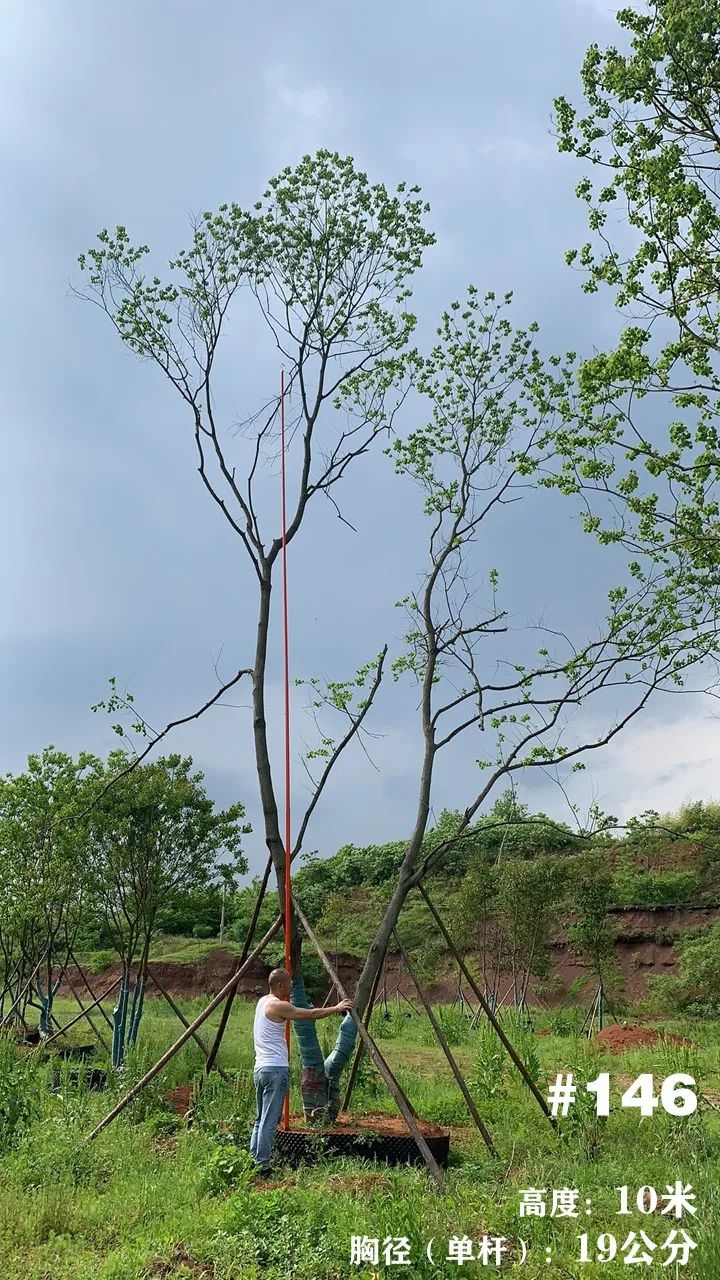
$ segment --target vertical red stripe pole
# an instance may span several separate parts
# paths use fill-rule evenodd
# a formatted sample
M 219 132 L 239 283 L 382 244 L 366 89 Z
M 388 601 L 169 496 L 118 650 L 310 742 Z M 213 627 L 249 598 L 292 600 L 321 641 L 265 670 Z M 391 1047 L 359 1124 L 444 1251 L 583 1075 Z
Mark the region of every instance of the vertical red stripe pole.
M 285 431 L 285 397 L 284 370 L 281 370 L 280 395 L 282 525 L 282 587 L 283 609 L 284 685 L 285 777 L 285 859 L 284 912 L 285 968 L 291 971 L 291 893 L 290 870 L 291 838 L 290 769 L 290 717 L 288 605 L 287 574 L 286 503 Z M 289 1093 L 284 1102 L 283 1123 L 284 1130 L 289 1128 Z M 286 1024 L 286 1042 L 290 1051 L 290 1025 L 289 1020 Z

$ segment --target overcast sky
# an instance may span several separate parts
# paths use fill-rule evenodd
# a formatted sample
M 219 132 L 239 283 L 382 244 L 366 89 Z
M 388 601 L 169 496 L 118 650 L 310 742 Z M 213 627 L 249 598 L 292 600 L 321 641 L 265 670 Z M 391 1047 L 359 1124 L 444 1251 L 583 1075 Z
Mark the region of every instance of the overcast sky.
M 546 347 L 590 352 L 611 343 L 619 325 L 609 295 L 588 299 L 563 261 L 563 250 L 585 239 L 583 208 L 573 194 L 579 171 L 557 153 L 550 133 L 552 100 L 560 92 L 577 97 L 578 71 L 586 46 L 615 39 L 612 9 L 604 0 L 447 0 L 443 3 L 250 3 L 246 0 L 128 0 L 124 3 L 0 0 L 0 131 L 3 181 L 0 207 L 3 295 L 0 350 L 3 420 L 0 688 L 3 721 L 0 768 L 15 769 L 44 744 L 105 752 L 117 743 L 105 719 L 90 712 L 114 674 L 154 725 L 188 713 L 214 691 L 217 655 L 223 675 L 252 661 L 253 584 L 236 544 L 199 483 L 184 407 L 157 370 L 127 354 L 102 314 L 69 294 L 77 259 L 101 227 L 122 223 L 163 262 L 187 241 L 190 215 L 231 199 L 250 206 L 275 172 L 321 146 L 352 155 L 373 180 L 419 182 L 432 207 L 430 223 L 438 238 L 416 287 L 415 308 L 427 326 L 466 283 L 515 292 L 517 321 L 540 320 Z M 330 508 L 315 513 L 291 561 L 292 674 L 344 675 L 398 635 L 399 617 L 392 604 L 412 586 L 419 545 L 412 501 L 380 456 L 348 483 L 345 501 L 358 518 L 357 537 L 334 520 Z M 621 816 L 714 793 L 720 731 L 712 703 L 690 696 L 660 702 L 594 765 L 584 791 Z M 359 753 L 344 763 L 311 829 L 308 846 L 329 853 L 346 840 L 360 843 L 402 836 L 412 820 L 417 786 L 417 736 L 412 699 L 391 688 L 378 706 L 370 763 Z M 550 512 L 542 553 L 535 545 L 532 508 L 524 521 L 507 521 L 496 558 L 515 575 L 517 597 L 589 626 L 603 607 L 592 551 Z M 265 862 L 246 709 L 220 708 L 172 743 L 194 755 L 218 801 L 243 800 L 257 829 L 248 846 L 253 869 Z M 277 373 L 266 333 L 244 321 L 230 331 L 227 427 L 274 393 Z M 465 807 L 476 781 L 474 744 L 441 768 L 434 807 Z M 269 708 L 274 745 L 280 744 L 279 620 L 275 617 Z M 559 795 L 537 778 L 523 798 L 563 816 Z M 294 745 L 306 736 L 297 705 Z M 296 770 L 296 807 L 305 794 Z

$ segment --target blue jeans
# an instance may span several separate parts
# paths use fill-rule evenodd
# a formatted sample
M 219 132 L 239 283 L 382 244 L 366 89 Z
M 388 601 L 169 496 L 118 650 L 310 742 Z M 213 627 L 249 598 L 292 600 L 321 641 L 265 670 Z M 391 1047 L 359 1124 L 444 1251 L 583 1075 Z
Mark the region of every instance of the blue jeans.
M 253 1077 L 256 1094 L 256 1117 L 250 1144 L 250 1151 L 259 1166 L 264 1169 L 269 1167 L 271 1154 L 277 1128 L 282 1112 L 284 1100 L 289 1090 L 289 1067 L 278 1066 L 255 1069 Z

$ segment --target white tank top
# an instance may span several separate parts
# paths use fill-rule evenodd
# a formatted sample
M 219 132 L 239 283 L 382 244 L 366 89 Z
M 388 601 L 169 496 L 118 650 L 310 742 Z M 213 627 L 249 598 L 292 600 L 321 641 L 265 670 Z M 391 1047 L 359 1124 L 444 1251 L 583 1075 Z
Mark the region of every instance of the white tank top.
M 289 1067 L 288 1049 L 285 1039 L 285 1021 L 278 1023 L 269 1019 L 265 1012 L 268 1001 L 275 998 L 267 994 L 259 1000 L 256 1007 L 253 1030 L 255 1054 L 255 1069 L 270 1067 Z

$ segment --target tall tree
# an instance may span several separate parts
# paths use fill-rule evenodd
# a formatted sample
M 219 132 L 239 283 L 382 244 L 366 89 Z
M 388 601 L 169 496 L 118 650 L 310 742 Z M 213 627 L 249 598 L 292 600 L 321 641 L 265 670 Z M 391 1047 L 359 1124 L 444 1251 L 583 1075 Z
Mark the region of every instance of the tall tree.
M 81 815 L 87 800 L 93 757 L 82 753 L 77 760 L 51 746 L 41 753 L 29 756 L 25 772 L 0 778 L 0 947 L 3 957 L 4 985 L 21 1018 L 33 991 L 40 1003 L 39 1029 L 43 1036 L 51 1032 L 53 998 L 56 990 L 54 967 L 64 965 L 88 903 L 89 882 L 84 830 Z
M 247 284 L 286 360 L 299 404 L 295 433 L 298 468 L 287 536 L 296 538 L 310 503 L 320 493 L 332 499 L 349 467 L 387 431 L 400 429 L 399 411 L 412 384 L 415 415 L 427 412 L 427 423 L 398 433 L 390 452 L 398 471 L 418 487 L 429 527 L 425 581 L 404 600 L 410 619 L 404 652 L 394 661 L 394 676 L 407 675 L 419 685 L 423 753 L 415 827 L 400 859 L 397 879 L 361 975 L 356 1004 L 362 1013 L 407 895 L 465 833 L 497 791 L 524 772 L 540 769 L 556 774 L 582 766 L 581 756 L 613 740 L 658 690 L 681 687 L 685 673 L 715 654 L 717 642 L 718 566 L 704 533 L 715 512 L 711 478 L 673 426 L 663 438 L 641 441 L 585 365 L 577 384 L 574 356 L 543 358 L 535 344 L 537 328 L 514 329 L 503 303 L 472 288 L 442 316 L 436 345 L 426 355 L 408 348 L 415 320 L 406 310 L 409 277 L 429 242 L 417 189 L 373 187 L 348 161 L 322 152 L 276 178 L 251 214 L 233 205 L 202 217 L 190 250 L 171 263 L 175 282 L 142 276 L 146 247 L 133 248 L 124 229 L 104 234 L 81 264 L 88 273 L 90 291 L 133 351 L 158 363 L 185 402 L 194 427 L 200 476 L 248 555 L 259 590 L 253 682 L 253 733 L 266 836 L 280 884 L 286 867 L 265 724 L 265 690 L 271 591 L 282 540 L 261 534 L 256 497 L 260 465 L 274 432 L 278 404 L 248 425 L 248 459 L 242 475 L 226 456 L 214 409 L 211 379 L 226 311 L 238 289 Z M 498 518 L 508 502 L 547 496 L 548 489 L 575 499 L 585 530 L 613 549 L 619 580 L 604 603 L 606 618 L 589 634 L 568 635 L 544 621 L 514 632 L 495 557 Z M 483 733 L 482 781 L 450 834 L 426 847 L 437 759 L 462 734 Z M 359 734 L 383 674 L 385 651 L 351 682 L 313 686 L 315 711 L 333 710 L 343 718 L 345 731 L 337 740 L 323 733 L 320 751 L 328 755 L 300 825 L 294 855 L 339 753 Z M 577 713 L 585 706 L 606 723 L 600 732 Z
M 571 901 L 576 919 L 568 931 L 570 943 L 575 952 L 584 958 L 590 971 L 603 991 L 607 991 L 613 980 L 618 980 L 620 976 L 615 954 L 615 932 L 610 914 L 614 896 L 614 876 L 606 857 L 601 853 L 590 851 L 575 860 L 577 865 L 573 879 Z
M 130 759 L 123 751 L 112 752 L 105 767 L 98 764 L 95 773 L 96 800 L 87 815 L 90 838 L 90 853 L 94 891 L 104 913 L 108 930 L 123 964 L 123 978 L 114 1017 L 113 1064 L 120 1067 L 128 1044 L 135 1043 L 142 1013 L 150 947 L 161 907 L 169 910 L 176 898 L 212 883 L 223 864 L 240 874 L 248 869 L 241 850 L 242 836 L 248 832 L 241 803 L 218 811 L 204 790 L 202 773 L 194 772 L 191 759 L 173 755 L 128 771 Z M 137 959 L 138 969 L 131 1001 L 131 968 Z
M 284 881 L 285 857 L 266 723 L 267 654 L 272 592 L 283 547 L 279 529 L 266 529 L 261 500 L 263 462 L 277 449 L 278 398 L 247 419 L 243 438 L 232 447 L 218 415 L 214 383 L 228 312 L 241 290 L 253 298 L 283 361 L 295 410 L 287 431 L 294 443 L 286 543 L 298 537 L 309 507 L 323 496 L 341 519 L 337 491 L 346 474 L 388 428 L 401 401 L 402 360 L 416 321 L 407 309 L 410 278 L 433 238 L 422 225 L 426 210 L 417 188 L 400 183 L 394 194 L 357 171 L 351 159 L 322 150 L 272 179 L 251 211 L 231 202 L 197 220 L 190 247 L 178 253 L 164 279 L 143 272 L 148 246 L 133 246 L 125 227 L 99 233 L 98 244 L 79 260 L 88 283 L 84 294 L 107 312 L 123 342 L 137 355 L 156 363 L 182 400 L 194 437 L 200 478 L 215 505 L 239 539 L 257 587 L 256 639 L 252 663 L 238 674 L 252 680 L 254 750 L 266 839 L 280 887 Z M 338 757 L 360 729 L 383 673 L 383 654 L 356 676 L 352 698 L 330 689 L 319 695 L 345 719 L 344 728 L 312 790 L 293 853 L 300 850 L 309 819 Z M 348 416 L 350 401 L 360 414 Z
M 638 9 L 624 8 L 617 15 L 625 48 L 590 46 L 581 71 L 586 107 L 578 111 L 564 96 L 555 101 L 559 149 L 578 157 L 590 169 L 576 190 L 587 206 L 592 240 L 567 254 L 568 261 L 584 272 L 587 293 L 609 286 L 628 321 L 615 348 L 584 361 L 580 384 L 588 413 L 587 440 L 597 451 L 595 483 L 604 496 L 619 491 L 624 509 L 634 511 L 644 537 L 652 536 L 660 552 L 666 542 L 686 547 L 686 565 L 701 574 L 715 565 L 720 527 L 716 490 L 719 458 L 720 356 L 720 200 L 717 159 L 720 148 L 720 0 L 657 0 Z M 677 496 L 674 506 L 661 520 L 657 477 Z M 573 459 L 569 450 L 567 476 L 570 484 Z M 667 417 L 667 427 L 657 428 L 658 417 Z M 605 522 L 607 536 L 616 532 Z
M 402 861 L 394 891 L 360 977 L 356 999 L 360 1010 L 366 1006 L 378 968 L 408 894 L 465 831 L 492 795 L 515 777 L 541 769 L 557 778 L 583 766 L 582 756 L 610 742 L 646 705 L 655 692 L 682 687 L 684 676 L 718 650 L 719 558 L 706 555 L 702 565 L 684 536 L 680 499 L 668 482 L 655 494 L 638 506 L 633 496 L 606 492 L 607 508 L 588 513 L 589 498 L 599 502 L 597 440 L 586 428 L 587 394 L 576 392 L 574 357 L 543 359 L 534 343 L 534 332 L 512 328 L 506 304 L 471 287 L 463 304 L 455 302 L 442 318 L 437 345 L 427 357 L 416 356 L 416 388 L 429 404 L 428 423 L 395 440 L 392 451 L 397 469 L 420 487 L 429 529 L 427 567 L 422 587 L 404 600 L 410 621 L 405 652 L 394 662 L 395 675 L 408 674 L 419 687 L 423 752 L 415 827 Z M 502 506 L 550 489 L 577 499 L 585 529 L 627 559 L 623 577 L 607 596 L 605 621 L 591 634 L 573 636 L 546 621 L 513 628 L 494 560 Z M 472 731 L 487 745 L 477 763 L 484 777 L 452 836 L 423 852 L 438 757 L 452 743 Z M 586 708 L 606 721 L 599 732 L 577 709 Z M 653 451 L 660 480 L 667 480 L 663 448 Z M 549 582 L 556 579 L 556 566 L 548 565 Z M 613 461 L 612 440 L 603 449 Z

